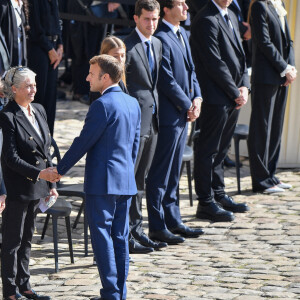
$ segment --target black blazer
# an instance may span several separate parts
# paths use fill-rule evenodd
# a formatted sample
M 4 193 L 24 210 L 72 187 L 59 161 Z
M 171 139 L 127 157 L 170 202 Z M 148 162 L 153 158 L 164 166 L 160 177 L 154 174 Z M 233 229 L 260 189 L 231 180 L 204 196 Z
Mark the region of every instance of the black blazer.
M 47 124 L 45 111 L 41 104 L 32 104 L 35 111 L 35 115 L 40 127 L 44 141 L 43 142 L 37 133 L 26 117 L 21 109 L 15 101 L 10 101 L 0 113 L 0 126 L 3 132 L 3 143 L 1 159 L 3 176 L 8 196 L 10 200 L 21 200 L 23 201 L 36 200 L 47 196 L 50 188 L 55 188 L 55 184 L 47 182 L 41 179 L 37 181 L 38 176 L 41 170 L 53 165 L 52 164 L 50 153 L 51 137 Z
M 198 80 L 201 88 L 203 99 L 206 103 L 212 104 L 229 105 L 235 105 L 234 101 L 240 94 L 238 88 L 244 86 L 249 88 L 250 86 L 246 65 L 245 55 L 240 40 L 235 38 L 232 31 L 213 2 L 210 1 L 197 15 L 193 21 L 191 29 L 191 47 Z M 231 20 L 237 36 L 239 36 L 238 22 L 233 12 L 228 10 L 229 16 Z
M 9 56 L 9 62 L 10 66 L 15 66 L 19 65 L 18 40 L 18 29 L 14 9 L 12 5 L 10 0 L 0 0 L 0 27 L 4 37 Z M 21 12 L 21 17 L 22 21 L 21 26 L 23 38 L 23 42 L 22 57 L 23 55 L 22 65 L 27 65 L 27 55 L 26 36 L 24 27 L 25 21 L 25 17 L 23 8 Z
M 127 88 L 130 95 L 138 100 L 141 110 L 141 136 L 149 135 L 150 134 L 153 115 L 153 107 L 155 103 L 156 108 L 154 116 L 155 116 L 155 122 L 158 129 L 158 111 L 159 107 L 158 98 L 157 86 L 158 74 L 162 58 L 162 48 L 160 40 L 152 36 L 152 41 L 155 60 L 155 76 L 153 81 L 152 78 L 148 61 L 141 39 L 134 29 L 131 34 L 124 40 L 127 49 L 126 58 L 126 74 Z
M 269 1 L 256 1 L 252 6 L 250 21 L 252 29 L 252 74 L 251 78 L 252 84 L 266 84 L 281 85 L 286 81 L 286 77 L 281 77 L 280 73 L 285 70 L 288 64 L 295 66 L 295 62 L 293 46 L 293 42 L 291 38 L 287 21 L 285 17 L 285 34 L 281 25 L 280 20 L 274 7 Z

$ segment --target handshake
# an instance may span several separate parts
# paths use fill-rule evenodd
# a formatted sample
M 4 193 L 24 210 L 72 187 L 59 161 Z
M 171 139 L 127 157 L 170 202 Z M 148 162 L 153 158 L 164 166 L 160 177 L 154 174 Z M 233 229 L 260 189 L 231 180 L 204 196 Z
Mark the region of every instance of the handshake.
M 56 182 L 57 182 L 61 179 L 62 175 L 58 174 L 57 169 L 54 167 L 49 167 L 49 168 L 42 170 L 39 175 L 39 178 L 53 183 Z

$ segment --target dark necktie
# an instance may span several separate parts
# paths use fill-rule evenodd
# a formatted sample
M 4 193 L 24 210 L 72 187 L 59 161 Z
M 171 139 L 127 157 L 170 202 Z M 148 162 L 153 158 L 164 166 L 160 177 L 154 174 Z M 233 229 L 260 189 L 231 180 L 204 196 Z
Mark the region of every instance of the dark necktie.
M 152 77 L 153 79 L 154 75 L 154 62 L 153 58 L 151 54 L 151 43 L 149 40 L 145 42 L 145 43 L 147 47 L 147 51 L 146 51 L 149 64 L 150 70 Z
M 155 71 L 154 73 L 154 62 L 153 58 L 151 54 L 151 43 L 149 40 L 145 42 L 145 43 L 147 47 L 147 56 L 148 60 L 151 73 L 151 75 L 154 82 Z M 152 114 L 154 114 L 156 109 L 155 102 L 153 104 L 153 109 Z
M 227 13 L 226 15 L 225 13 L 224 17 L 228 26 L 232 32 L 234 37 L 237 44 L 238 45 L 239 45 L 236 34 L 235 35 L 235 31 L 234 29 L 231 21 Z
M 184 47 L 185 47 L 184 42 L 180 29 L 178 29 L 176 33 L 178 38 L 180 42 L 183 46 Z

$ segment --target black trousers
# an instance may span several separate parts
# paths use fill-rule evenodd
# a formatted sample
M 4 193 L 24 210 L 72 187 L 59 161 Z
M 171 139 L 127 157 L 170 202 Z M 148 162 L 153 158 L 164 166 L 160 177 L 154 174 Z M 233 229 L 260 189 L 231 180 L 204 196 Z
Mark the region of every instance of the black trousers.
M 143 232 L 142 223 L 143 219 L 142 214 L 142 199 L 145 192 L 145 181 L 152 162 L 156 147 L 157 141 L 157 129 L 152 127 L 150 135 L 140 137 L 140 143 L 135 168 L 135 177 L 138 191 L 137 195 L 133 196 L 132 199 L 130 208 L 129 213 L 130 220 L 129 221 L 130 234 L 137 239 L 141 236 Z
M 17 286 L 21 293 L 31 289 L 29 281 L 30 276 L 29 267 L 29 263 L 31 251 L 31 243 L 34 231 L 35 211 L 38 206 L 39 200 L 27 201 L 19 201 L 14 199 L 12 200 L 8 197 L 6 200 L 6 207 L 3 212 L 2 229 L 1 269 L 1 273 L 3 289 L 3 294 L 4 298 L 16 294 Z
M 196 139 L 194 145 L 194 174 L 195 188 L 198 199 L 201 203 L 208 203 L 215 199 L 219 199 L 225 195 L 224 170 L 223 165 L 224 158 L 226 157 L 236 125 L 239 113 L 239 110 L 236 110 L 234 106 L 210 105 L 204 102 L 202 105 L 200 117 L 198 123 L 200 131 L 199 138 Z
M 48 126 L 50 130 L 51 135 L 53 136 L 55 118 L 56 110 L 57 79 L 58 71 L 58 67 L 54 70 L 52 65 L 50 65 L 50 61 L 47 52 L 34 43 L 28 43 L 28 67 L 37 74 L 36 79 L 37 88 L 37 92 L 35 96 L 35 103 L 41 103 L 45 109 L 47 116 L 47 120 Z M 53 45 L 54 49 L 56 46 L 54 43 Z
M 262 191 L 279 183 L 279 179 L 275 176 L 280 150 L 282 130 L 283 126 L 285 110 L 286 105 L 288 88 L 283 86 L 257 84 L 252 86 L 252 95 L 251 99 L 252 103 L 252 112 L 251 114 L 248 141 L 249 157 L 253 191 L 256 192 Z

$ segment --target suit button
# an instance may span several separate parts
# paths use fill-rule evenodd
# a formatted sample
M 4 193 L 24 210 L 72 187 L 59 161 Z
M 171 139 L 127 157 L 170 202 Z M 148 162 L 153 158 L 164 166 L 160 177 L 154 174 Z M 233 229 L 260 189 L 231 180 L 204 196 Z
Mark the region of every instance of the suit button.
M 38 161 L 36 161 L 36 165 L 39 165 L 41 163 Z
M 190 93 L 194 92 L 192 91 L 194 90 L 190 89 Z
M 48 134 L 49 138 L 51 135 L 49 132 Z
M 36 150 L 32 150 L 32 153 L 36 153 Z
M 47 162 L 47 159 L 44 159 L 44 162 Z
M 30 135 L 29 140 L 33 140 L 33 137 L 31 136 Z

